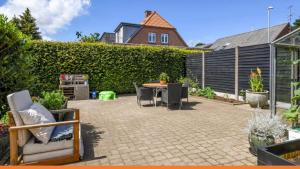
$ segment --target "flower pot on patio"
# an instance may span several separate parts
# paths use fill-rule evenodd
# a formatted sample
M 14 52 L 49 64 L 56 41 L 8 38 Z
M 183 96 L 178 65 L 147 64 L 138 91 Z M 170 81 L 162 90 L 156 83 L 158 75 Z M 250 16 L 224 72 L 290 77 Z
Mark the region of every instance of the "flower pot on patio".
M 167 84 L 167 81 L 160 80 L 160 84 L 162 85 Z
M 161 73 L 159 77 L 160 81 L 161 86 L 162 85 L 165 85 L 169 80 L 169 76 L 165 73 L 163 73 L 165 72 Z
M 274 115 L 271 119 L 269 113 L 264 112 L 260 109 L 254 109 L 256 110 L 253 115 L 252 113 L 252 117 L 248 122 L 248 128 L 247 126 L 248 134 L 248 139 L 250 147 L 249 149 L 252 154 L 256 156 L 258 148 L 262 148 L 266 146 L 272 145 L 283 141 L 286 140 L 287 133 L 286 130 L 286 126 L 281 117 L 277 115 Z
M 265 136 L 265 134 L 263 133 L 255 132 L 251 132 L 248 137 L 250 146 L 250 151 L 253 155 L 257 155 L 257 151 L 259 147 L 260 148 L 271 145 L 275 144 L 275 140 L 273 136 Z
M 252 92 L 252 90 L 246 90 L 246 99 L 247 103 L 249 103 L 251 107 L 256 108 L 259 106 L 261 108 L 262 108 L 267 105 L 268 105 L 268 97 L 269 93 L 268 91 L 258 92 Z

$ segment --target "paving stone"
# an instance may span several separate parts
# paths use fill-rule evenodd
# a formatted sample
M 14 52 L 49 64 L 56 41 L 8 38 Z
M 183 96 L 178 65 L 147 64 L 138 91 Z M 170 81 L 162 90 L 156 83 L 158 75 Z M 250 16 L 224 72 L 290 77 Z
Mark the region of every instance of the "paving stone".
M 95 100 L 69 101 L 69 107 L 80 109 L 81 118 L 85 148 L 85 160 L 70 165 L 168 165 L 252 165 L 256 165 L 256 157 L 249 153 L 248 148 L 248 137 L 244 130 L 251 115 L 251 109 L 240 106 L 234 106 L 196 97 L 190 97 L 190 102 L 183 104 L 182 110 L 175 109 L 169 110 L 162 106 L 154 107 L 150 105 L 139 107 L 136 103 L 136 96 L 128 95 L 120 96 L 117 100 L 106 102 Z

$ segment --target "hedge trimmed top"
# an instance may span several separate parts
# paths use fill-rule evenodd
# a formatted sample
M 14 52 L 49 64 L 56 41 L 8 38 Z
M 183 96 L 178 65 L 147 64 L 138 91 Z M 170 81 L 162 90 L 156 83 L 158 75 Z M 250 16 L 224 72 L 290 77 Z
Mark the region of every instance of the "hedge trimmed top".
M 200 51 L 189 50 L 172 47 L 152 46 L 143 46 L 117 45 L 101 43 L 59 42 L 34 41 L 30 51 L 33 57 L 32 67 L 33 73 L 36 77 L 36 89 L 39 89 L 34 93 L 38 94 L 44 90 L 46 91 L 58 89 L 59 81 L 59 76 L 61 73 L 78 74 L 88 74 L 90 78 L 89 81 L 90 89 L 95 89 L 99 91 L 106 90 L 112 90 L 121 93 L 129 93 L 134 91 L 133 82 L 142 83 L 152 80 L 158 80 L 160 72 L 166 72 L 170 77 L 170 81 L 174 81 L 178 79 L 184 74 L 185 64 L 185 56 Z

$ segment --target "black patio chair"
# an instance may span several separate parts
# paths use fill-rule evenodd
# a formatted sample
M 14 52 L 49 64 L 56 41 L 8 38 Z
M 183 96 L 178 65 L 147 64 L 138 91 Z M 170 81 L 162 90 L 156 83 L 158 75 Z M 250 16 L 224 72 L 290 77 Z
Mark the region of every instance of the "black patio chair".
M 136 83 L 134 81 L 133 85 L 134 84 L 136 90 L 137 98 L 137 103 L 140 107 L 142 106 L 141 102 L 142 100 L 146 100 L 150 101 L 150 105 L 152 100 L 152 103 L 154 103 L 154 98 L 153 89 L 149 88 L 142 87 L 138 87 Z
M 161 98 L 162 102 L 167 104 L 167 108 L 169 108 L 169 105 L 174 104 L 179 104 L 179 109 L 181 109 L 182 103 L 181 99 L 182 95 L 182 85 L 177 83 L 168 83 L 167 85 L 167 89 L 162 89 L 162 96 Z
M 150 83 L 160 83 L 160 80 L 151 80 Z
M 182 85 L 182 93 L 181 98 L 186 98 L 187 100 L 188 103 L 188 94 L 189 96 L 188 92 L 189 86 L 188 82 L 184 82 Z

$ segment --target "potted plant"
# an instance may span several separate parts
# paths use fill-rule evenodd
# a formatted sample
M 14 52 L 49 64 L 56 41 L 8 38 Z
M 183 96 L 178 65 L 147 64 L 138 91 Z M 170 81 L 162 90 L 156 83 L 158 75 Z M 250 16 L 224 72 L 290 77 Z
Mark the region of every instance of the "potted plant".
M 51 110 L 55 110 L 67 108 L 67 101 L 68 101 L 66 97 L 64 96 L 62 91 L 53 91 L 51 92 L 42 92 L 42 97 L 38 99 L 39 104 L 40 103 L 48 109 Z
M 249 145 L 250 143 L 250 147 L 249 149 L 252 154 L 256 155 L 258 147 L 263 147 L 275 144 L 281 142 L 286 138 L 285 133 L 286 135 L 286 125 L 282 122 L 282 118 L 276 115 L 277 116 L 270 117 L 270 113 L 259 112 L 255 112 L 252 117 L 248 122 L 248 128 L 247 126 Z
M 252 89 L 246 90 L 246 100 L 250 105 L 250 106 L 255 108 L 260 107 L 262 108 L 268 104 L 268 94 L 269 92 L 263 89 L 263 82 L 262 73 L 260 68 L 257 68 L 256 71 L 251 71 L 250 77 L 249 80 L 250 88 Z
M 34 97 L 32 99 L 33 101 L 38 102 L 44 106 L 49 110 L 51 111 L 52 110 L 66 109 L 67 107 L 67 105 L 68 99 L 64 96 L 62 91 L 54 91 L 50 92 L 42 92 L 42 98 L 38 98 Z M 64 115 L 64 113 L 59 113 L 61 114 L 54 114 L 54 118 L 59 121 L 61 121 Z
M 160 84 L 165 84 L 169 81 L 169 77 L 166 73 L 162 72 L 164 73 L 161 73 L 159 77 L 160 81 Z

